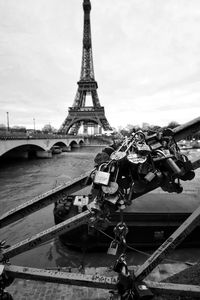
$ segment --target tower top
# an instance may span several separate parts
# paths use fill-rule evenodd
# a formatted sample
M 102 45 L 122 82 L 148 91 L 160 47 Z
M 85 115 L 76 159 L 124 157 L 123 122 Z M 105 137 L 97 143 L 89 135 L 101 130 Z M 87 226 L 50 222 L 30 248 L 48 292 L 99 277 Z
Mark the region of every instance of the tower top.
M 83 36 L 82 59 L 80 79 L 77 83 L 78 85 L 78 89 L 74 101 L 73 106 L 69 108 L 67 117 L 61 127 L 59 131 L 71 132 L 69 133 L 77 134 L 82 123 L 85 126 L 90 126 L 92 124 L 96 126 L 97 124 L 105 130 L 112 130 L 105 116 L 104 107 L 101 106 L 98 96 L 97 91 L 98 86 L 94 74 L 93 59 L 92 50 L 91 27 L 90 18 L 91 4 L 90 0 L 83 0 L 82 4 L 84 13 L 84 19 Z M 92 105 L 87 107 L 86 99 L 87 96 L 91 96 L 92 100 Z
M 84 0 L 83 3 L 83 8 L 85 12 L 89 12 L 91 9 L 91 5 L 90 0 Z

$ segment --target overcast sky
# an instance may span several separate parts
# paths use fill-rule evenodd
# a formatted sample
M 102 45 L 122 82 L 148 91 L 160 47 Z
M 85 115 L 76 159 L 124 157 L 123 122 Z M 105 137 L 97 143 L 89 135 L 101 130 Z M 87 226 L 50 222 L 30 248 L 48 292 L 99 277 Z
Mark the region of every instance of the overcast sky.
M 112 127 L 125 126 L 129 124 L 141 124 L 145 122 L 158 125 L 166 125 L 173 120 L 183 123 L 200 116 L 200 0 L 91 0 L 92 5 L 91 16 L 93 53 L 95 77 L 98 83 L 98 93 L 101 105 L 105 107 L 106 116 Z M 82 0 L 0 0 L 0 123 L 6 123 L 6 112 L 9 112 L 10 126 L 21 125 L 33 128 L 33 118 L 35 118 L 36 130 L 49 123 L 58 129 L 68 114 L 68 107 L 72 106 L 77 88 L 77 82 L 80 76 L 82 49 L 83 17 Z

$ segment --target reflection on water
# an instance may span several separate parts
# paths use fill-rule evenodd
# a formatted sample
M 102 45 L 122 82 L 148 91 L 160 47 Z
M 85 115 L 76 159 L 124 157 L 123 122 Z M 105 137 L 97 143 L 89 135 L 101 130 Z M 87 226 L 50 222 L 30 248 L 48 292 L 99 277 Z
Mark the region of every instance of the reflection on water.
M 0 210 L 1 214 L 34 197 L 60 184 L 78 176 L 93 168 L 93 160 L 100 147 L 84 147 L 70 153 L 63 153 L 59 155 L 55 155 L 52 159 L 37 159 L 4 164 L 0 168 Z M 45 244 L 34 249 L 19 255 L 11 259 L 11 263 L 27 266 L 42 268 L 69 267 L 78 267 L 83 264 L 87 267 L 110 266 L 113 264 L 116 258 L 105 253 L 88 253 L 84 254 L 67 248 L 59 243 L 59 239 L 54 239 Z M 0 239 L 6 239 L 8 244 L 12 245 L 18 242 L 50 227 L 54 225 L 53 212 L 53 204 L 1 230 L 1 234 Z M 177 260 L 194 262 L 199 259 L 200 253 L 199 249 L 193 249 L 187 250 L 181 249 L 175 251 L 171 257 Z M 128 263 L 131 265 L 137 265 L 142 263 L 148 257 L 143 254 L 129 251 L 128 254 Z M 194 185 L 199 187 L 199 180 L 200 176 L 197 176 L 194 181 Z M 193 156 L 199 156 L 200 152 L 190 153 Z

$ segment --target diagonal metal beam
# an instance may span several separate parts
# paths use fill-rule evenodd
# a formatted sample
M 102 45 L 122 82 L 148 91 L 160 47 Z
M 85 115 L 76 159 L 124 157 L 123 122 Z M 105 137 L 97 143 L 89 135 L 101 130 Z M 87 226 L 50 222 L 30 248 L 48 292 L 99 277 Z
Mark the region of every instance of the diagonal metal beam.
M 185 138 L 190 135 L 190 136 L 200 131 L 200 117 L 198 117 L 188 122 L 173 129 L 175 141 L 179 141 Z
M 185 239 L 200 222 L 200 205 L 184 222 L 163 244 L 154 252 L 136 272 L 135 275 L 137 280 L 142 280 L 149 275 L 154 268 L 159 264 L 161 263 L 163 259 L 167 256 Z
M 51 282 L 61 284 L 73 285 L 77 286 L 86 287 L 108 289 L 116 290 L 117 288 L 116 284 L 118 280 L 118 276 L 114 276 L 110 277 L 97 274 L 92 275 L 88 275 L 77 273 L 73 273 L 63 272 L 55 270 L 49 270 L 34 268 L 24 267 L 12 265 L 4 267 L 4 269 L 7 275 L 15 278 L 19 278 L 27 280 L 32 280 L 46 282 Z M 200 286 L 182 284 L 166 283 L 149 281 L 145 281 L 145 283 L 151 290 L 155 295 L 164 295 L 189 296 L 195 298 L 200 298 Z
M 91 215 L 91 213 L 88 209 L 87 211 L 81 213 L 74 217 L 70 218 L 69 219 L 50 228 L 20 242 L 2 251 L 2 252 L 4 259 L 8 259 L 21 253 L 31 249 L 38 246 L 43 243 L 57 236 L 67 232 L 83 224 L 87 223 L 88 219 Z
M 55 202 L 59 199 L 66 196 L 76 192 L 84 188 L 85 186 L 84 184 L 91 171 L 88 172 L 72 180 L 53 189 L 34 198 L 29 201 L 26 202 L 13 209 L 12 209 L 0 217 L 0 228 L 2 228 L 18 220 L 23 218 L 28 215 L 33 213 Z
M 83 287 L 89 287 L 107 289 L 116 289 L 117 276 L 109 277 L 101 275 L 96 274 L 92 275 L 87 275 L 78 273 L 74 273 L 62 272 L 55 270 L 49 270 L 33 268 L 24 267 L 11 265 L 12 266 L 5 266 L 5 273 L 15 278 L 19 278 L 33 280 L 50 282 L 64 284 L 74 285 Z
M 193 298 L 197 298 L 200 299 L 200 286 L 194 285 L 178 284 L 170 283 L 166 283 L 149 281 L 145 281 L 146 285 L 150 288 L 153 293 L 157 295 L 163 295 L 163 294 L 167 295 L 185 296 L 183 297 L 188 296 Z

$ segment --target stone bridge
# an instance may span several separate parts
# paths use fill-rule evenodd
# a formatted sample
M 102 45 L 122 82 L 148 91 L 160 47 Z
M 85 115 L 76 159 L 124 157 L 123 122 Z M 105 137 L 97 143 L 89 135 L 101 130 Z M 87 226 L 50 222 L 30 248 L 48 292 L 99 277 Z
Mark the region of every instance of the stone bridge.
M 51 157 L 51 150 L 53 146 L 57 146 L 61 147 L 65 151 L 71 151 L 71 148 L 76 148 L 82 146 L 84 143 L 84 137 L 70 136 L 71 137 L 66 136 L 46 137 L 35 137 L 33 138 L 28 136 L 24 137 L 10 137 L 6 136 L 0 138 L 0 157 L 4 156 L 13 157 L 22 157 L 26 158 L 30 155 L 34 155 L 38 157 Z

